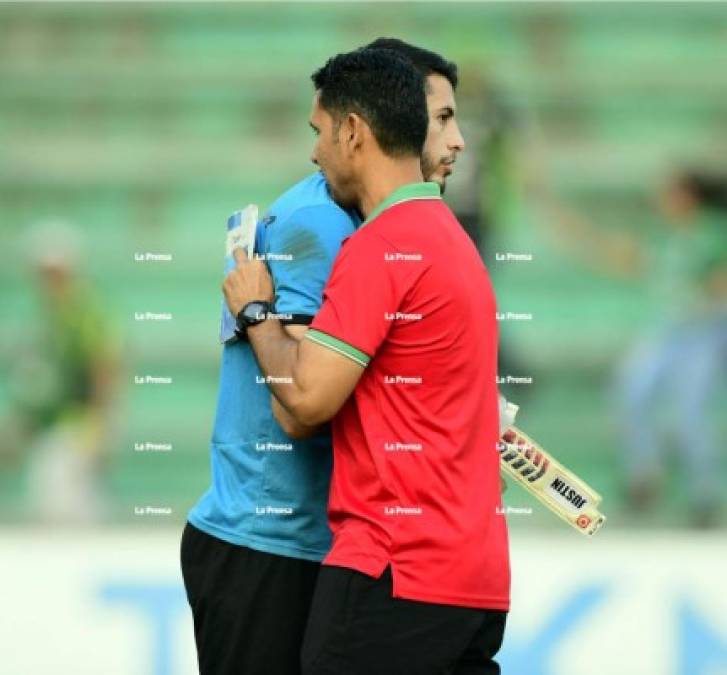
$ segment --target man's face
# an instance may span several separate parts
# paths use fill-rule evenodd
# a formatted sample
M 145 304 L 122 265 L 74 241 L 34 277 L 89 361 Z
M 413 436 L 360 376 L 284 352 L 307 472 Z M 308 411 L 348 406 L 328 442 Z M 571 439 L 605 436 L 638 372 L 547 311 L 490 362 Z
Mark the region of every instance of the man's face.
M 438 183 L 441 191 L 445 190 L 447 177 L 452 173 L 454 163 L 458 154 L 464 150 L 465 144 L 456 120 L 456 106 L 453 87 L 443 75 L 433 74 L 426 77 L 427 101 L 429 124 L 421 162 L 424 180 Z
M 659 192 L 657 198 L 659 207 L 668 220 L 673 223 L 688 220 L 696 209 L 698 205 L 694 195 L 689 189 L 684 180 L 675 174 Z
M 38 287 L 42 295 L 53 304 L 62 303 L 72 285 L 73 277 L 73 271 L 71 267 L 59 262 L 41 261 L 36 268 L 37 272 Z
M 311 161 L 319 167 L 325 176 L 332 197 L 337 204 L 346 209 L 357 207 L 356 195 L 353 188 L 352 158 L 345 155 L 347 148 L 341 137 L 343 132 L 341 126 L 325 109 L 320 106 L 318 94 L 314 94 L 312 108 L 309 123 L 316 136 L 316 141 L 311 156 Z

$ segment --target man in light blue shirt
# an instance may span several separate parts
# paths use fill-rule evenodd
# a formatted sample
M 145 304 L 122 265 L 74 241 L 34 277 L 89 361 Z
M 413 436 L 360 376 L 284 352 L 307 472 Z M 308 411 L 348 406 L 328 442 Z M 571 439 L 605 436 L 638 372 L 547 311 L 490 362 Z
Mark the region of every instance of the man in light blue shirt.
M 299 653 L 320 562 L 331 545 L 326 513 L 331 466 L 331 439 L 327 430 L 300 441 L 291 439 L 273 416 L 270 393 L 249 344 L 243 339 L 224 346 L 216 417 L 211 442 L 212 485 L 190 512 L 182 541 L 182 567 L 188 598 L 193 612 L 200 674 L 294 675 L 300 672 Z M 274 313 L 281 316 L 288 333 L 300 339 L 322 303 L 322 292 L 342 241 L 353 233 L 360 222 L 359 215 L 345 211 L 333 201 L 322 173 L 313 174 L 284 193 L 257 224 L 255 252 L 265 256 L 275 287 Z M 390 49 L 404 57 L 425 75 L 429 125 L 422 163 L 424 178 L 438 183 L 442 189 L 464 144 L 455 117 L 454 90 L 457 84 L 457 67 L 438 55 L 393 39 L 379 39 L 367 47 Z M 250 316 L 237 316 L 240 327 L 255 317 L 252 307 Z
M 226 542 L 281 556 L 318 562 L 329 551 L 330 539 L 325 510 L 331 466 L 331 439 L 327 432 L 302 440 L 291 440 L 272 416 L 270 393 L 247 340 L 226 344 L 223 350 L 217 410 L 211 442 L 213 483 L 189 514 L 188 521 L 196 528 Z M 290 328 L 309 324 L 321 304 L 321 293 L 342 241 L 355 231 L 358 221 L 356 214 L 345 212 L 332 201 L 323 175 L 317 172 L 297 184 L 278 199 L 258 224 L 255 251 L 265 257 L 276 284 L 275 311 Z

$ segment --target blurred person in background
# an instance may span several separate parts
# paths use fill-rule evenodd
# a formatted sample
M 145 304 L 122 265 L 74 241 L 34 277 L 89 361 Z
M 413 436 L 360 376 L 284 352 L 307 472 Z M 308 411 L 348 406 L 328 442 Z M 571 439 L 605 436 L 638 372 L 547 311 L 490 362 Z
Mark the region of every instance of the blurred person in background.
M 612 233 L 597 228 L 580 215 L 551 200 L 549 205 L 555 215 L 561 243 L 580 252 L 618 275 L 645 280 L 654 321 L 629 350 L 618 371 L 614 388 L 623 440 L 623 459 L 626 476 L 626 496 L 630 506 L 640 512 L 654 505 L 662 485 L 668 446 L 662 438 L 665 407 L 671 406 L 670 425 L 686 470 L 689 520 L 696 528 L 717 525 L 720 512 L 720 465 L 723 453 L 710 409 L 713 394 L 723 380 L 727 358 L 727 179 L 704 171 L 681 170 L 673 175 L 658 192 L 656 203 L 665 227 L 652 239 L 624 232 Z
M 520 212 L 525 201 L 519 185 L 518 144 L 523 143 L 531 150 L 527 136 L 527 120 L 517 112 L 509 99 L 508 92 L 497 80 L 495 74 L 473 59 L 460 64 L 461 82 L 457 97 L 468 102 L 460 119 L 460 127 L 470 149 L 458 158 L 457 174 L 448 189 L 447 201 L 458 220 L 476 245 L 485 264 L 492 273 L 494 286 L 498 289 L 501 266 L 497 264 L 496 255 L 499 246 L 510 236 L 513 223 L 524 219 Z M 498 360 L 498 373 L 522 373 L 528 371 L 529 365 L 507 340 L 507 326 L 501 326 Z M 517 401 L 522 407 L 532 395 L 533 387 L 519 387 Z
M 79 232 L 68 224 L 53 222 L 39 224 L 30 230 L 27 241 L 29 261 L 39 298 L 37 334 L 31 330 L 9 378 L 9 409 L 4 418 L 6 458 L 28 459 L 27 514 L 30 519 L 48 523 L 92 523 L 102 520 L 108 513 L 102 482 L 111 429 L 111 417 L 117 386 L 118 352 L 108 318 L 111 313 L 96 301 L 82 277 L 83 246 Z

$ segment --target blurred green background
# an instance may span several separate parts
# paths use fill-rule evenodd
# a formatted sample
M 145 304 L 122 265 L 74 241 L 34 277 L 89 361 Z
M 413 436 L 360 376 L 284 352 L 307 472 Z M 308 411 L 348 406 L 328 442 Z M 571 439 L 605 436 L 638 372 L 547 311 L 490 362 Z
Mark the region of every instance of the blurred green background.
M 654 192 L 666 173 L 683 162 L 717 164 L 727 149 L 727 6 L 721 3 L 625 4 L 438 3 L 2 4 L 0 10 L 0 302 L 3 316 L 0 334 L 0 403 L 10 405 L 9 380 L 28 336 L 45 322 L 24 250 L 24 234 L 37 223 L 57 218 L 76 226 L 84 239 L 83 271 L 123 348 L 116 431 L 102 480 L 112 507 L 106 519 L 130 523 L 135 505 L 169 506 L 177 523 L 209 484 L 207 445 L 215 406 L 219 346 L 217 342 L 224 229 L 228 214 L 252 201 L 264 207 L 311 170 L 308 114 L 311 97 L 310 73 L 335 52 L 350 50 L 379 36 L 395 36 L 438 51 L 461 66 L 459 105 L 468 147 L 450 191 L 453 206 L 474 216 L 472 228 L 493 277 L 501 310 L 533 313 L 532 322 L 502 322 L 503 374 L 533 377 L 533 384 L 502 386 L 503 393 L 522 406 L 519 425 L 601 492 L 612 526 L 687 524 L 679 451 L 674 452 L 659 508 L 637 514 L 623 502 L 620 440 L 607 389 L 622 353 L 652 321 L 646 281 L 623 281 L 563 249 L 538 196 L 545 191 L 604 230 L 659 237 L 660 227 Z M 26 520 L 27 456 L 0 468 L 0 519 L 11 522 Z M 719 429 L 723 456 L 727 394 L 723 382 L 709 404 Z M 510 518 L 513 526 L 562 526 L 537 505 L 531 518 Z M 135 453 L 134 441 L 170 442 L 175 449 L 167 453 Z M 171 375 L 173 386 L 134 386 L 133 375 Z M 172 263 L 135 264 L 135 252 L 171 252 Z M 498 263 L 495 252 L 531 252 L 531 263 Z M 138 311 L 173 312 L 172 322 L 137 322 Z M 506 499 L 513 506 L 533 504 L 517 486 L 511 486 Z

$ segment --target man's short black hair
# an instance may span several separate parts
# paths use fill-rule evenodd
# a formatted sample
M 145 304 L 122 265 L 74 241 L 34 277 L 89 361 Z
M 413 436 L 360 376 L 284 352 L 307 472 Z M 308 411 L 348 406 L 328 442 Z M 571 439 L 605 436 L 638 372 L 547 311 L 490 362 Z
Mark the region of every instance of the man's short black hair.
M 319 97 L 319 103 L 338 123 L 346 114 L 355 113 L 361 116 L 368 124 L 382 151 L 392 157 L 421 155 L 428 128 L 428 118 L 423 74 L 407 60 L 390 50 L 362 48 L 352 52 L 336 55 L 311 76 Z
M 397 38 L 380 37 L 363 48 L 370 49 L 387 49 L 393 51 L 407 59 L 425 76 L 436 74 L 442 75 L 449 81 L 453 89 L 457 89 L 458 79 L 458 70 L 456 64 L 447 60 L 438 53 L 412 45 Z

